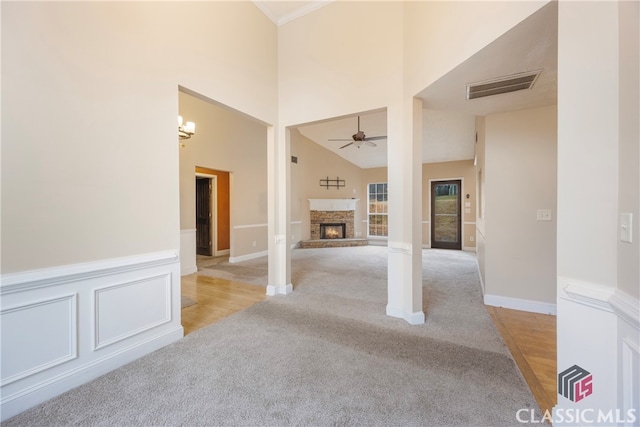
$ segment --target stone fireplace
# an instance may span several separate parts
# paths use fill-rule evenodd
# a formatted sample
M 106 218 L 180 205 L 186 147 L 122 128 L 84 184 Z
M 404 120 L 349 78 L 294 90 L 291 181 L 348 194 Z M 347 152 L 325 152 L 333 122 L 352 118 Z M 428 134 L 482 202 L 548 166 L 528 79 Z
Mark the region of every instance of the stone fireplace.
M 358 199 L 309 199 L 310 203 L 310 240 L 301 242 L 301 248 L 317 247 L 359 246 L 368 244 L 366 239 L 355 238 L 355 210 Z

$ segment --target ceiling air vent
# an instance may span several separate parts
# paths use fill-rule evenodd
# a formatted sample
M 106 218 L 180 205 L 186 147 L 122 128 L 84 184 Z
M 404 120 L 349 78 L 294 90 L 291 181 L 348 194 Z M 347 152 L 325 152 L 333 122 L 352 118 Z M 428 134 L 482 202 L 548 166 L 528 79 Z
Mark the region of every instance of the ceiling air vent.
M 473 99 L 511 92 L 527 89 L 531 89 L 535 83 L 542 70 L 537 70 L 528 72 L 520 73 L 475 83 L 467 84 L 467 99 Z

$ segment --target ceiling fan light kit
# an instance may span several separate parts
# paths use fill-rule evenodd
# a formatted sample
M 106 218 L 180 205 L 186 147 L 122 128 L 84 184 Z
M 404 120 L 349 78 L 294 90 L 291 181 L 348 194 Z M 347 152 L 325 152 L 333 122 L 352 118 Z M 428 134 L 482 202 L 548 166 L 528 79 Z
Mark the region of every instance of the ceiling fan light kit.
M 348 141 L 350 142 L 340 147 L 339 149 L 345 148 L 351 145 L 353 145 L 359 148 L 364 144 L 372 147 L 376 147 L 378 145 L 371 141 L 378 140 L 382 140 L 387 138 L 387 136 L 379 136 L 367 137 L 364 132 L 360 130 L 360 116 L 357 117 L 358 123 L 358 128 L 357 133 L 353 134 L 351 139 L 329 139 L 329 141 Z

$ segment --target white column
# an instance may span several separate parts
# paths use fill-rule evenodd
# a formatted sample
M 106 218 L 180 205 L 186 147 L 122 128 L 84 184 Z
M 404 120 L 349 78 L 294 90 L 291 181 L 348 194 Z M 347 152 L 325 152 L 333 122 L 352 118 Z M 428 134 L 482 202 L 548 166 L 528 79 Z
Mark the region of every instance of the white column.
M 290 188 L 289 184 L 290 168 L 290 145 L 289 130 L 282 128 L 276 133 L 271 126 L 268 131 L 268 152 L 267 157 L 268 167 L 268 278 L 267 295 L 287 294 L 292 291 L 291 276 L 291 251 L 289 243 L 291 234 L 290 227 Z
M 389 208 L 388 302 L 386 310 L 387 315 L 404 319 L 411 324 L 423 324 L 425 318 L 422 306 L 422 262 L 421 229 L 422 189 L 421 130 L 422 104 L 421 100 L 410 98 L 398 106 L 388 107 L 388 178 Z
M 617 243 L 619 111 L 619 61 L 618 32 L 619 14 L 617 2 L 558 2 L 558 158 L 557 253 L 558 289 L 557 311 L 558 373 L 577 365 L 592 375 L 592 393 L 582 386 L 584 398 L 575 400 L 559 395 L 553 425 L 565 425 L 560 420 L 561 415 L 580 410 L 584 414 L 598 415 L 599 410 L 606 412 L 618 409 L 617 317 L 611 301 L 617 287 Z M 576 423 L 570 425 L 582 425 L 590 420 Z

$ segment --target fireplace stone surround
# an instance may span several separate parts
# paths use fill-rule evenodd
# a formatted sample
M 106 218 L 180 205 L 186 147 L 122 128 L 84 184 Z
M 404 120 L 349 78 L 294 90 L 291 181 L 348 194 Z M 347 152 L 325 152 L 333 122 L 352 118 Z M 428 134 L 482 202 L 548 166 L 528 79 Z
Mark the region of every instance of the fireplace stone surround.
M 367 239 L 355 238 L 355 210 L 357 199 L 309 199 L 310 203 L 310 240 L 300 242 L 300 247 L 305 248 L 335 247 L 354 246 L 363 246 L 368 244 Z M 341 224 L 345 223 L 345 234 L 344 238 L 336 239 L 322 239 L 320 229 L 321 224 Z

